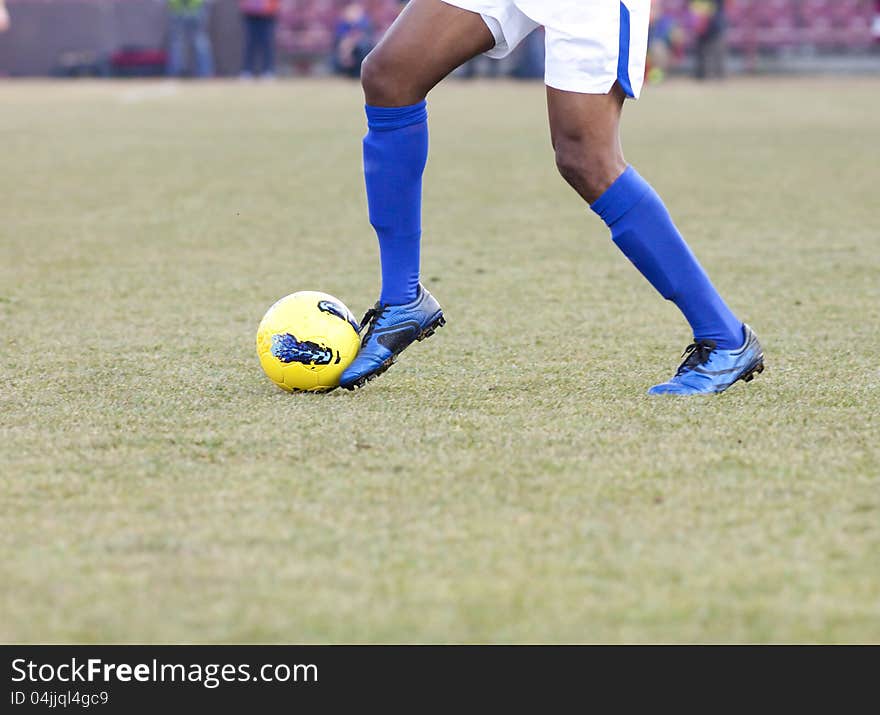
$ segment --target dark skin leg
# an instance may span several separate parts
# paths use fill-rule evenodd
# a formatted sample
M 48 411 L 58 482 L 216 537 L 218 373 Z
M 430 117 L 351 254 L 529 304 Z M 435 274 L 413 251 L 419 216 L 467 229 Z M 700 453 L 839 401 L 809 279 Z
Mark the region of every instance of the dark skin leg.
M 592 203 L 601 196 L 624 171 L 627 165 L 622 152 L 619 127 L 625 95 L 617 84 L 607 95 L 573 93 L 547 87 L 547 94 L 551 136 L 558 169 L 563 177 L 586 202 Z
M 449 74 L 467 61 L 491 49 L 495 44 L 494 37 L 479 14 L 457 8 L 438 0 L 413 0 L 407 6 L 380 42 L 366 58 L 362 68 L 362 81 L 367 105 L 383 107 L 398 107 L 416 104 L 424 100 L 430 90 Z
M 467 61 L 491 49 L 495 43 L 494 37 L 479 14 L 457 8 L 438 0 L 412 0 L 376 47 L 365 60 L 362 69 L 362 83 L 367 104 L 382 107 L 408 106 L 422 101 L 441 80 Z M 618 130 L 625 93 L 616 85 L 608 95 L 589 95 L 547 88 L 551 134 L 558 168 L 565 179 L 587 202 L 593 203 L 626 169 Z

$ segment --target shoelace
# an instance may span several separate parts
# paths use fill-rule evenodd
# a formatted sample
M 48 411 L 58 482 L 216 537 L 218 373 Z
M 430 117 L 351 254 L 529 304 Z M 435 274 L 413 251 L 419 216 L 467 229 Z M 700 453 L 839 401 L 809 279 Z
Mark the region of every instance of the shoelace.
M 685 359 L 679 367 L 676 376 L 680 375 L 697 367 L 707 362 L 716 348 L 716 342 L 712 340 L 699 340 L 689 345 L 685 350 L 681 356 Z
M 361 322 L 361 330 L 367 325 L 367 329 L 362 339 L 362 347 L 366 345 L 374 330 L 379 320 L 387 309 L 387 306 L 377 303 L 374 307 L 367 310 Z

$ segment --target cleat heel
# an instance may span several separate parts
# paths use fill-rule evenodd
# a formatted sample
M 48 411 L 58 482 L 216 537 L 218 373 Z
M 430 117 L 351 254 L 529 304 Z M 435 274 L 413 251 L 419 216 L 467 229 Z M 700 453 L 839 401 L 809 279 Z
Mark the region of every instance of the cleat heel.
M 416 339 L 416 340 L 420 342 L 433 336 L 439 328 L 445 326 L 446 322 L 445 318 L 441 315 L 438 319 L 424 330 Z
M 754 380 L 755 377 L 763 372 L 765 368 L 764 363 L 760 362 L 752 369 L 743 375 L 740 379 L 744 382 L 748 383 Z

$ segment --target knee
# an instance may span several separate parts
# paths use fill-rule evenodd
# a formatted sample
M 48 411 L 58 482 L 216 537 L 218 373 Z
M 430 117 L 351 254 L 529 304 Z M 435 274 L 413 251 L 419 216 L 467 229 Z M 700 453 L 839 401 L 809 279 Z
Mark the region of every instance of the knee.
M 563 178 L 588 202 L 592 203 L 602 195 L 626 169 L 626 164 L 619 146 L 609 146 L 593 145 L 588 141 L 577 139 L 565 139 L 556 141 L 555 150 L 556 165 Z
M 391 107 L 415 104 L 424 99 L 424 94 L 419 92 L 407 79 L 410 74 L 394 60 L 386 56 L 379 47 L 370 52 L 363 61 L 361 68 L 361 82 L 367 104 L 375 106 L 384 106 Z

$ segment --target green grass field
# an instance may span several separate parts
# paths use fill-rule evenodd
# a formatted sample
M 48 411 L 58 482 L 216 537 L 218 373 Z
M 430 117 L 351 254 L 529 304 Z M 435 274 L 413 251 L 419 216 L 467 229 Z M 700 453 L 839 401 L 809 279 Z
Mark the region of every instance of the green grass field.
M 709 399 L 648 399 L 645 388 L 671 374 L 690 335 L 674 307 L 660 299 L 616 250 L 603 227 L 555 174 L 541 85 L 451 83 L 432 99 L 432 154 L 426 178 L 424 278 L 446 309 L 450 324 L 363 392 L 293 397 L 274 388 L 258 369 L 253 342 L 257 322 L 272 301 L 298 289 L 319 289 L 338 295 L 359 315 L 378 295 L 377 246 L 366 218 L 360 167 L 361 97 L 356 85 L 317 82 L 207 85 L 0 83 L 0 513 L 0 642 L 880 642 L 880 218 L 880 81 L 739 80 L 719 87 L 673 84 L 651 89 L 625 112 L 626 157 L 656 184 L 693 247 L 735 310 L 762 335 L 769 369 L 754 382 Z

